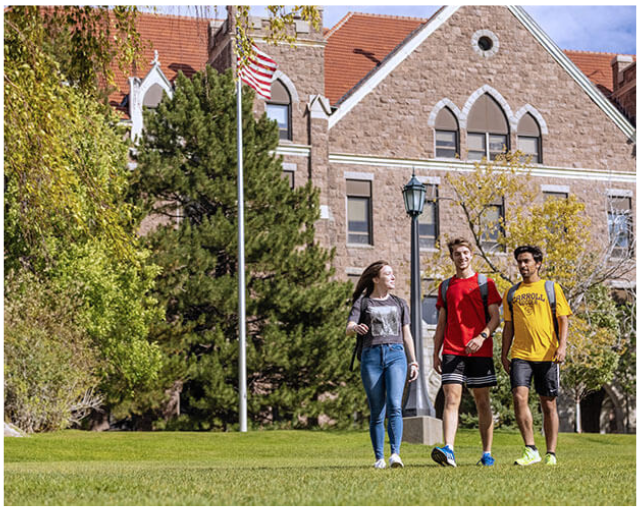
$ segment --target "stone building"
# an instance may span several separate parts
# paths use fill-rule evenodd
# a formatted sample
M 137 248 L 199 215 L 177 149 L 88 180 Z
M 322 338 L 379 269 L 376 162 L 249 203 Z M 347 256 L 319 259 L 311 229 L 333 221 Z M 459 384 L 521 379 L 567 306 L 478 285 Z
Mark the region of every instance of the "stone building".
M 628 230 L 621 239 L 624 248 L 634 239 L 636 165 L 635 142 L 635 56 L 561 50 L 520 6 L 445 6 L 428 19 L 349 13 L 331 30 L 315 29 L 299 19 L 296 23 L 297 40 L 293 50 L 287 43 L 269 47 L 264 40 L 266 21 L 253 17 L 255 43 L 279 63 L 270 101 L 256 100 L 255 114 L 266 113 L 279 122 L 281 138 L 277 153 L 283 157 L 284 175 L 296 186 L 311 180 L 320 190 L 321 217 L 317 225 L 318 242 L 336 248 L 335 269 L 339 278 L 355 278 L 374 259 L 388 259 L 396 269 L 398 292 L 408 298 L 410 275 L 410 222 L 404 210 L 401 190 L 414 171 L 433 196 L 449 198 L 444 176 L 454 171 L 469 172 L 476 161 L 502 151 L 503 146 L 532 155 L 531 173 L 541 199 L 548 195 L 563 197 L 573 194 L 585 203 L 593 225 L 592 241 L 607 242 L 619 223 Z M 142 131 L 142 105 L 155 106 L 163 92 L 171 94 L 173 81 L 179 68 L 188 74 L 209 65 L 224 71 L 235 61 L 231 9 L 226 20 L 208 20 L 144 14 L 140 24 L 142 37 L 152 40 L 156 53 L 148 69 L 140 69 L 137 76 L 121 77 L 120 89 L 110 97 L 131 125 L 132 138 Z M 449 211 L 442 200 L 427 205 L 421 219 L 422 256 L 431 253 L 440 235 L 462 232 L 463 216 Z M 431 365 L 434 317 L 427 311 L 424 325 L 425 365 Z M 621 398 L 609 387 L 601 411 L 613 411 L 620 420 L 624 419 Z M 629 280 L 612 281 L 615 288 L 634 288 L 634 260 Z M 426 293 L 423 306 L 430 311 L 436 296 Z M 433 388 L 440 383 L 434 370 L 428 379 Z M 503 214 L 503 202 L 494 212 Z M 630 427 L 635 429 L 634 411 Z

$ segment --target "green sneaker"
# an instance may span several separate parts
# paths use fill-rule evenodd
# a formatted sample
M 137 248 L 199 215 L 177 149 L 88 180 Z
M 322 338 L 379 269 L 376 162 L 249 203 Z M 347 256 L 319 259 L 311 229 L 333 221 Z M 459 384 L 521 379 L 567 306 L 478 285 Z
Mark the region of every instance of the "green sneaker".
M 544 464 L 548 466 L 553 466 L 557 465 L 557 460 L 555 455 L 548 453 L 547 453 L 544 458 Z
M 514 464 L 521 466 L 528 466 L 540 462 L 541 458 L 539 452 L 528 447 L 524 447 L 524 450 L 521 458 L 517 459 Z

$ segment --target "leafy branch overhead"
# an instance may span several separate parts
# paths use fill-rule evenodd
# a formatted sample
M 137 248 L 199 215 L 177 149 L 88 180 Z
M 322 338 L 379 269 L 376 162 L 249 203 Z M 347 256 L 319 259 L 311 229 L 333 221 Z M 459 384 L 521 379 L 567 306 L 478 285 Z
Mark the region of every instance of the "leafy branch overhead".
M 321 12 L 318 6 L 306 5 L 295 6 L 269 5 L 265 7 L 268 12 L 267 27 L 256 26 L 250 12 L 252 6 L 246 5 L 236 6 L 235 18 L 236 22 L 238 50 L 244 63 L 248 56 L 254 53 L 252 46 L 253 42 L 253 29 L 264 29 L 262 36 L 267 43 L 275 45 L 281 43 L 287 43 L 292 47 L 297 40 L 296 23 L 299 19 L 309 23 L 317 31 L 321 26 Z

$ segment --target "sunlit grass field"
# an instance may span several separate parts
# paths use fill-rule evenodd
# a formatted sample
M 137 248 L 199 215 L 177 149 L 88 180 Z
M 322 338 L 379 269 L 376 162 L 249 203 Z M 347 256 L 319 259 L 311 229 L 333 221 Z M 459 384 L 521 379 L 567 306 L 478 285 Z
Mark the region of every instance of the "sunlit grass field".
M 517 432 L 496 432 L 493 452 L 498 464 L 490 469 L 475 465 L 480 455 L 479 435 L 473 430 L 459 430 L 456 446 L 458 468 L 441 468 L 430 459 L 430 447 L 403 443 L 401 452 L 406 468 L 374 470 L 371 466 L 374 461 L 367 432 L 301 431 L 251 431 L 245 434 L 168 432 L 147 433 L 119 432 L 97 433 L 68 431 L 23 438 L 5 438 L 4 500 L 6 505 L 632 505 L 636 504 L 635 463 L 636 458 L 635 435 L 562 434 L 558 441 L 558 467 L 547 467 L 540 463 L 526 468 L 511 465 L 521 452 L 521 438 Z M 543 437 L 537 436 L 537 446 L 545 450 Z

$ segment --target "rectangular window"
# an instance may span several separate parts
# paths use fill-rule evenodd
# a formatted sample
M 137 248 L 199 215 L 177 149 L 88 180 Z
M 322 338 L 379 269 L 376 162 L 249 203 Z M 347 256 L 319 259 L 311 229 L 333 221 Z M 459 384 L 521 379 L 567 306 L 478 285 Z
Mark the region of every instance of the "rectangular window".
M 436 130 L 436 157 L 451 158 L 456 158 L 457 150 L 457 131 L 450 131 Z
M 617 257 L 630 257 L 632 254 L 633 226 L 632 213 L 631 197 L 612 196 L 609 199 L 608 223 L 609 237 L 610 241 L 613 246 L 613 255 Z
M 480 161 L 484 157 L 491 161 L 495 159 L 497 155 L 506 153 L 508 145 L 507 136 L 505 135 L 485 133 L 468 133 L 468 160 L 475 161 Z
M 530 157 L 531 162 L 537 163 L 541 163 L 540 144 L 540 138 L 536 137 L 518 136 L 517 145 L 517 149 L 524 154 L 520 157 L 521 162 L 525 162 Z
M 501 204 L 495 204 L 487 205 L 481 217 L 482 235 L 482 246 L 490 252 L 498 252 L 503 250 L 498 241 L 503 233 L 502 222 L 504 218 L 504 207 L 503 200 Z
M 422 284 L 422 319 L 426 324 L 436 326 L 438 322 L 438 312 L 436 306 L 437 300 L 438 282 L 432 279 L 423 279 Z
M 438 189 L 437 185 L 426 185 L 426 199 L 424 205 L 423 213 L 418 217 L 419 235 L 419 245 L 421 249 L 435 248 L 436 242 L 439 234 L 438 227 L 438 218 L 439 216 L 437 196 L 438 198 Z
M 355 244 L 372 245 L 372 205 L 371 182 L 358 180 L 346 180 L 348 212 L 348 244 Z
M 352 283 L 353 287 L 357 287 L 356 286 L 360 278 L 360 275 L 352 274 L 348 274 L 347 277 L 348 277 L 348 281 Z
M 496 156 L 507 152 L 507 135 L 488 134 L 489 138 L 489 149 L 490 155 L 489 160 L 495 160 Z
M 544 201 L 546 201 L 550 199 L 567 199 L 568 197 L 568 193 L 564 192 L 558 192 L 546 191 L 544 192 L 543 193 L 544 197 Z
M 290 188 L 294 190 L 294 179 L 295 171 L 285 170 L 283 172 L 283 177 L 288 180 Z
M 276 121 L 279 127 L 279 135 L 280 139 L 291 139 L 290 130 L 290 122 L 289 105 L 275 104 L 268 104 L 266 106 L 266 113 L 268 118 Z
M 486 156 L 486 135 L 482 133 L 468 133 L 467 137 L 468 139 L 468 160 L 477 161 L 481 161 L 484 156 Z

